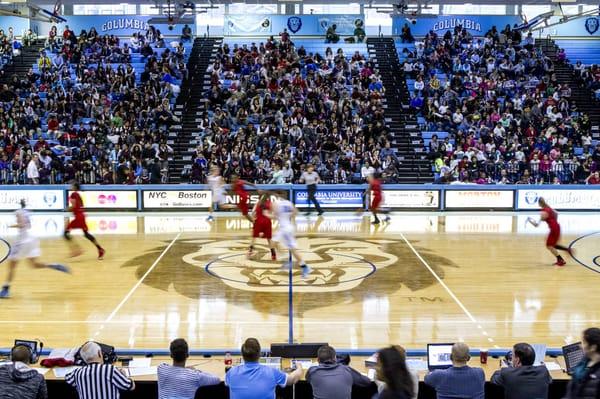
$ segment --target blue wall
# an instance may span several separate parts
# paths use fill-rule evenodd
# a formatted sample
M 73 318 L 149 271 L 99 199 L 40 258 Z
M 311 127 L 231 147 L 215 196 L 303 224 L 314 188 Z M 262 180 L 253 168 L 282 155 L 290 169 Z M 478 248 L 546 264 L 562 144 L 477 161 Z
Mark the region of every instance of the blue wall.
M 224 35 L 229 36 L 264 36 L 277 35 L 286 28 L 291 35 L 316 35 L 321 36 L 325 34 L 329 26 L 337 24 L 337 33 L 343 36 L 353 35 L 355 24 L 364 24 L 364 15 L 360 14 L 350 15 L 333 14 L 315 15 L 257 15 L 236 14 L 225 17 Z
M 27 18 L 8 16 L 0 16 L 0 28 L 4 29 L 5 33 L 7 33 L 9 27 L 13 27 L 14 33 L 17 36 L 21 36 L 29 27 L 29 19 Z
M 548 35 L 554 36 L 573 37 L 600 38 L 600 16 L 589 16 L 570 21 L 566 23 L 546 28 L 536 32 L 536 36 L 540 33 L 544 38 Z M 560 17 L 554 17 L 549 20 L 549 23 L 554 23 L 559 21 Z
M 83 30 L 89 31 L 91 27 L 95 27 L 99 34 L 104 35 L 114 35 L 124 37 L 131 36 L 133 33 L 147 30 L 149 20 L 159 16 L 127 15 L 84 15 L 76 16 L 65 16 L 67 23 L 55 24 L 59 32 L 63 31 L 65 24 L 78 35 Z M 173 30 L 169 32 L 167 24 L 152 24 L 165 35 L 180 35 L 183 24 L 175 24 Z M 47 35 L 49 29 L 51 24 L 41 23 L 38 21 L 31 21 L 32 29 L 37 30 L 39 35 Z M 193 32 L 195 32 L 195 24 L 189 24 Z
M 409 24 L 411 31 L 414 36 L 425 36 L 431 29 L 439 35 L 443 35 L 448 30 L 453 30 L 455 26 L 460 25 L 468 29 L 471 34 L 475 36 L 483 36 L 492 26 L 496 26 L 498 30 L 502 30 L 508 24 L 512 26 L 515 24 L 520 24 L 522 21 L 521 17 L 517 16 L 487 15 L 440 15 L 436 16 L 421 16 L 417 18 L 415 24 L 408 23 L 406 18 L 402 16 L 394 16 L 392 19 L 392 35 L 400 35 L 401 30 L 405 23 Z

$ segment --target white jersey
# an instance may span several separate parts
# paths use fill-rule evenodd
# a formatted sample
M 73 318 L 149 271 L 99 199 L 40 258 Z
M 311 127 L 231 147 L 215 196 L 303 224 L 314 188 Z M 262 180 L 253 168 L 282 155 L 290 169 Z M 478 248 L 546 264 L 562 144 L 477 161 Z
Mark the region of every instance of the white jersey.
M 212 203 L 223 203 L 225 198 L 224 197 L 224 189 L 221 176 L 215 176 L 211 174 L 208 176 L 207 181 L 212 193 Z
M 31 224 L 30 212 L 24 209 L 20 209 L 15 212 L 16 221 L 18 226 L 18 236 L 16 242 L 13 243 L 10 254 L 9 259 L 17 260 L 35 258 L 40 256 L 39 240 L 30 234 Z
M 282 200 L 276 202 L 275 210 L 274 215 L 275 219 L 279 222 L 280 229 L 293 229 L 292 218 L 294 214 L 294 205 L 288 200 Z
M 273 240 L 281 243 L 288 248 L 293 249 L 297 247 L 295 236 L 295 231 L 292 219 L 294 212 L 294 205 L 288 200 L 276 201 L 273 212 L 275 218 L 279 223 L 279 230 L 274 234 Z

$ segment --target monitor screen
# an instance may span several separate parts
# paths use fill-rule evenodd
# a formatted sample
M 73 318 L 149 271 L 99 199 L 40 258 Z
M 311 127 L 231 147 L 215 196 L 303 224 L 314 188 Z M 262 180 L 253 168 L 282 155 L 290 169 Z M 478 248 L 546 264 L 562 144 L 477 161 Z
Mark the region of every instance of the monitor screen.
M 572 344 L 562 347 L 562 350 L 565 362 L 567 374 L 571 375 L 574 367 L 578 365 L 584 358 L 584 354 L 581 342 L 576 343 Z
M 453 345 L 451 342 L 447 344 L 428 344 L 427 349 L 428 365 L 429 369 L 439 369 L 448 368 L 452 366 L 451 354 Z

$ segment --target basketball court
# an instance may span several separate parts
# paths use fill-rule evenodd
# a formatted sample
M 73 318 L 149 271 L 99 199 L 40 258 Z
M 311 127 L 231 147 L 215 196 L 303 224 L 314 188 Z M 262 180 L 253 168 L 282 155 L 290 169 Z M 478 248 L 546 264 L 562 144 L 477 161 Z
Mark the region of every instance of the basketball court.
M 323 217 L 298 217 L 298 243 L 313 272 L 305 281 L 296 267 L 292 276 L 293 336 L 297 342 L 326 342 L 343 349 L 373 349 L 396 342 L 410 348 L 422 348 L 429 342 L 464 340 L 476 348 L 508 347 L 517 341 L 542 342 L 554 347 L 577 340 L 582 329 L 600 323 L 600 310 L 593 298 L 600 280 L 600 214 L 563 212 L 560 216 L 564 244 L 573 243 L 577 260 L 568 258 L 566 268 L 551 266 L 554 260 L 544 247 L 546 225 L 536 229 L 524 222 L 534 213 L 393 213 L 391 223 L 373 227 L 368 217 L 345 213 L 328 213 Z M 16 337 L 40 339 L 52 347 L 68 347 L 81 344 L 82 339 L 90 338 L 126 349 L 164 349 L 165 342 L 181 335 L 196 349 L 221 349 L 238 347 L 245 338 L 254 336 L 265 342 L 287 342 L 289 334 L 289 273 L 280 267 L 288 258 L 287 252 L 278 251 L 278 261 L 272 262 L 265 242 L 258 241 L 258 254 L 250 260 L 246 257 L 251 225 L 236 214 L 220 214 L 213 223 L 206 222 L 204 213 L 90 214 L 89 227 L 108 252 L 104 261 L 97 261 L 95 248 L 80 236 L 74 236 L 87 251 L 78 258 L 68 259 L 68 248 L 61 235 L 66 214 L 34 214 L 32 219 L 33 229 L 42 239 L 43 261 L 63 261 L 73 268 L 72 275 L 20 266 L 12 290 L 12 298 L 0 302 L 0 341 L 9 342 Z M 6 227 L 13 222 L 11 214 L 1 214 L 0 235 L 10 243 L 16 233 Z M 6 262 L 0 266 L 1 279 L 6 271 Z

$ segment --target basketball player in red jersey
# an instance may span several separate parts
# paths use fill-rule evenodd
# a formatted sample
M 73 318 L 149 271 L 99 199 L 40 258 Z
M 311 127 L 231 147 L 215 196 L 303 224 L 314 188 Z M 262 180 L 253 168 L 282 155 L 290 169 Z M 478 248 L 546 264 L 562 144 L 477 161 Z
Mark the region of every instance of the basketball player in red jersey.
M 376 176 L 372 175 L 367 175 L 367 182 L 370 184 L 365 193 L 367 197 L 370 193 L 370 200 L 371 198 L 369 209 L 372 213 L 374 217 L 372 224 L 379 224 L 380 222 L 378 217 L 378 213 L 385 213 L 385 222 L 388 222 L 390 219 L 389 215 L 387 215 L 388 211 L 380 208 L 381 204 L 383 201 L 381 182 Z
M 100 246 L 94 236 L 89 233 L 86 221 L 86 217 L 84 211 L 84 207 L 82 199 L 79 193 L 80 189 L 80 184 L 77 182 L 72 182 L 71 189 L 72 192 L 69 198 L 69 209 L 73 214 L 73 219 L 66 225 L 64 235 L 65 238 L 69 243 L 71 247 L 72 257 L 80 256 L 83 252 L 79 246 L 71 238 L 70 231 L 74 229 L 80 229 L 84 232 L 84 236 L 95 245 L 98 251 L 98 259 L 103 260 L 106 251 Z
M 252 237 L 248 253 L 249 258 L 254 255 L 254 243 L 257 238 L 263 238 L 267 240 L 271 254 L 271 260 L 277 260 L 275 246 L 272 240 L 272 223 L 270 217 L 266 214 L 270 212 L 271 207 L 271 203 L 268 198 L 268 194 L 262 194 L 253 209 L 253 212 L 255 216 L 253 227 Z
M 252 187 L 256 186 L 241 179 L 236 175 L 232 175 L 232 188 L 235 193 L 239 197 L 239 201 L 237 206 L 243 216 L 247 218 L 252 224 L 253 220 L 249 213 L 249 194 L 244 187 L 247 185 Z
M 547 223 L 550 230 L 546 242 L 547 249 L 558 259 L 554 265 L 559 266 L 564 266 L 566 263 L 564 259 L 559 255 L 558 250 L 567 251 L 572 257 L 572 250 L 569 248 L 558 244 L 560 237 L 560 226 L 557 220 L 558 213 L 548 205 L 544 199 L 540 197 L 538 203 L 541 208 L 541 221 L 536 221 L 530 218 L 527 219 L 533 226 L 538 227 L 543 220 Z

